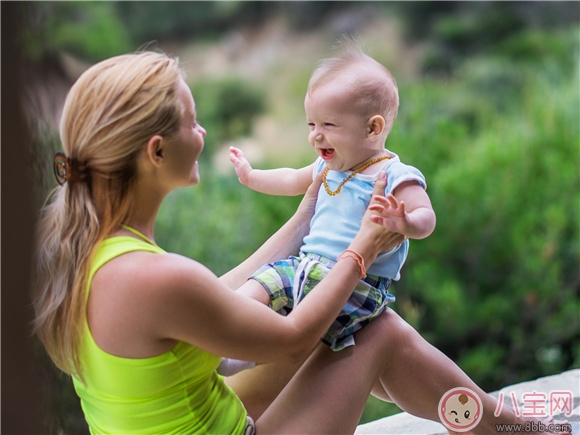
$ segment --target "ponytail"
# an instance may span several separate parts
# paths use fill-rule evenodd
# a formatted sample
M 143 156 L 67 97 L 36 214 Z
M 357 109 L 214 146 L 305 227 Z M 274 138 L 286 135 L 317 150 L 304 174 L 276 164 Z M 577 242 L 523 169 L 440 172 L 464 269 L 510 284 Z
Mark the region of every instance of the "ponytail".
M 176 95 L 178 84 L 184 77 L 177 60 L 161 53 L 145 52 L 110 58 L 91 67 L 73 85 L 65 102 L 60 127 L 60 135 L 64 151 L 56 156 L 54 162 L 55 177 L 60 185 L 52 192 L 46 205 L 42 208 L 37 233 L 36 282 L 33 303 L 35 310 L 34 329 L 54 362 L 64 372 L 83 378 L 80 350 L 86 324 L 86 306 L 88 287 L 93 260 L 98 244 L 129 216 L 132 205 L 132 189 L 136 178 L 138 157 L 151 137 L 158 134 L 169 139 L 179 132 L 183 109 Z

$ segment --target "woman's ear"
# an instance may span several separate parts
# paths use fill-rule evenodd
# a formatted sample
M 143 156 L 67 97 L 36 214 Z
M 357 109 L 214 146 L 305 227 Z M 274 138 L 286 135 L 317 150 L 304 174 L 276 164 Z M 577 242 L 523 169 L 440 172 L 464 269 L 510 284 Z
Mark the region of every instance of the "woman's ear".
M 380 115 L 375 115 L 368 120 L 367 127 L 367 137 L 371 140 L 376 140 L 381 137 L 384 131 L 386 123 L 384 118 Z
M 149 161 L 155 165 L 158 165 L 162 163 L 164 159 L 164 148 L 165 144 L 162 136 L 158 135 L 153 135 L 149 140 L 147 144 L 146 153 Z

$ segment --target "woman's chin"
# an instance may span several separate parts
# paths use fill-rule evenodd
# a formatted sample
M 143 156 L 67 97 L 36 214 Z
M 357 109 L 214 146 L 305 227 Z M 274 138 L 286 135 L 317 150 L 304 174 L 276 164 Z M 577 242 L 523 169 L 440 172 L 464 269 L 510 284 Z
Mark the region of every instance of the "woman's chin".
M 199 169 L 198 166 L 198 162 L 196 161 L 191 175 L 190 184 L 193 186 L 197 185 L 199 183 L 200 179 Z

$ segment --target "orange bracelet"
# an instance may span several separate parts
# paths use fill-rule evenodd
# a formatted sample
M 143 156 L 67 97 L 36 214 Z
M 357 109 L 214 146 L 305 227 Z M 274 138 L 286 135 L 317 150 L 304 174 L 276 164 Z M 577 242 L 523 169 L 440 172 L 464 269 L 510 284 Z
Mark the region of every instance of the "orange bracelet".
M 355 260 L 359 266 L 362 278 L 366 278 L 366 270 L 363 257 L 358 253 L 355 251 L 350 249 L 346 249 L 338 258 L 338 260 L 342 259 L 343 258 L 351 258 Z

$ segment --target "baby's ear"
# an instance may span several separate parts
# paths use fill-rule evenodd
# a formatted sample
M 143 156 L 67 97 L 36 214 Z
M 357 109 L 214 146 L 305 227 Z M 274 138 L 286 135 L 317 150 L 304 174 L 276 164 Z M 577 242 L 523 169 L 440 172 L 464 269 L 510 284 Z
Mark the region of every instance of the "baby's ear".
M 374 141 L 381 137 L 381 136 L 384 131 L 386 123 L 384 118 L 380 115 L 375 115 L 368 120 L 367 127 L 367 135 L 369 139 Z

